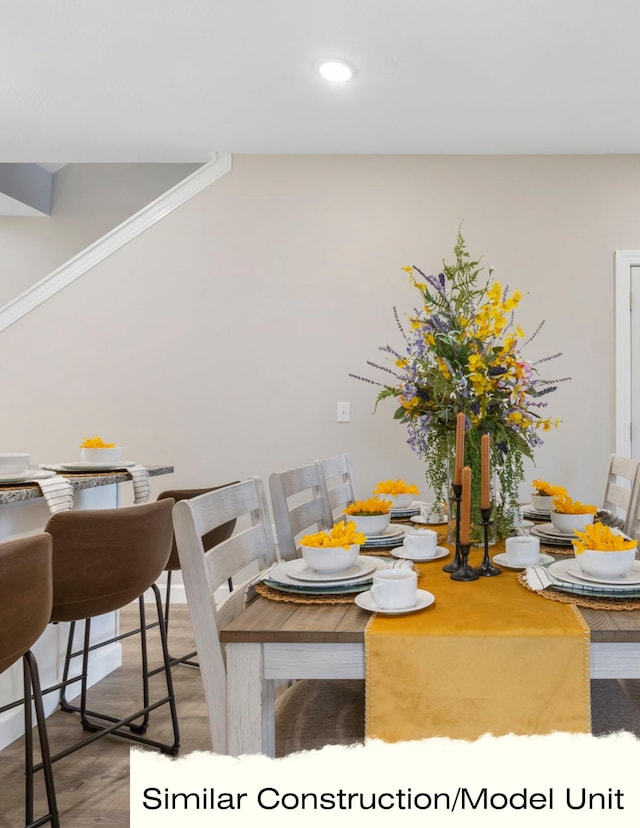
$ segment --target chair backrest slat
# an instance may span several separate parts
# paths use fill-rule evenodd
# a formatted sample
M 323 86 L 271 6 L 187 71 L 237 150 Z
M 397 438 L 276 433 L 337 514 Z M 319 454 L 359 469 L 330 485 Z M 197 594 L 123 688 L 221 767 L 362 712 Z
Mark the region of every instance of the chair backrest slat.
M 278 544 L 278 555 L 283 560 L 289 560 L 297 557 L 297 541 L 302 534 L 330 528 L 332 524 L 330 512 L 323 494 L 321 471 L 315 462 L 298 468 L 272 474 L 269 479 L 269 484 Z
M 328 506 L 333 521 L 340 520 L 345 507 L 354 502 L 356 498 L 351 461 L 349 455 L 347 453 L 316 461 L 320 468 L 323 496 Z
M 174 529 L 189 609 L 192 620 L 205 697 L 208 707 L 213 751 L 225 754 L 227 749 L 226 694 L 226 670 L 224 653 L 218 631 L 243 609 L 245 584 L 233 581 L 233 588 L 219 610 L 215 593 L 220 586 L 251 563 L 257 570 L 275 561 L 275 551 L 262 483 L 257 477 L 236 484 L 207 493 L 193 499 L 181 501 L 174 506 Z M 240 527 L 229 539 L 206 552 L 201 538 L 208 532 L 231 520 L 236 520 Z M 242 528 L 248 522 L 251 528 Z

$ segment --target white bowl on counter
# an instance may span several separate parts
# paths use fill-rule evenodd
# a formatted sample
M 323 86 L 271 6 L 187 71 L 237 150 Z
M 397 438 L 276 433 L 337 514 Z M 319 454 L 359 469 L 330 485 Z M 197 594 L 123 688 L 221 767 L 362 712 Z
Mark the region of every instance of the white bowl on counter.
M 81 461 L 90 464 L 103 464 L 116 463 L 122 459 L 123 447 L 113 447 L 111 448 L 81 448 Z
M 31 458 L 30 454 L 22 453 L 0 453 L 0 475 L 5 476 L 15 474 L 21 474 L 26 471 L 30 463 Z

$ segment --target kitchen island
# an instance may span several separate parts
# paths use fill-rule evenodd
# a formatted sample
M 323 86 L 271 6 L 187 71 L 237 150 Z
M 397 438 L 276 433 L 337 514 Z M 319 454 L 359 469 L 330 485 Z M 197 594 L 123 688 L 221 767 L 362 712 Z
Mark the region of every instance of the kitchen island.
M 51 515 L 38 484 L 30 482 L 18 484 L 0 484 L 0 541 L 25 533 L 41 531 Z M 73 491 L 74 509 L 117 508 L 122 502 L 121 487 L 132 484 L 131 474 L 123 470 L 58 473 L 70 482 Z M 32 649 L 38 661 L 43 689 L 60 681 L 69 624 L 50 624 Z M 117 642 L 101 648 L 95 652 L 90 668 L 90 685 L 98 681 L 121 665 L 121 645 Z M 0 676 L 0 706 L 22 697 L 22 664 L 20 660 Z M 23 734 L 23 710 L 19 707 L 0 715 L 0 750 Z M 92 644 L 107 640 L 118 633 L 119 613 L 108 613 L 92 621 Z M 145 465 L 150 478 L 173 473 L 173 466 L 161 465 Z M 45 696 L 45 711 L 48 716 L 57 706 L 56 692 Z M 77 634 L 79 646 L 83 627 L 80 623 Z

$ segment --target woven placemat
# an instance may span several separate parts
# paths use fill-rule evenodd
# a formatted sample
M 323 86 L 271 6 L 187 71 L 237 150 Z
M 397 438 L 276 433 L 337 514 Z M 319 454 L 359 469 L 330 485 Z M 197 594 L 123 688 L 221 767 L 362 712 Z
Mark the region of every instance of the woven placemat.
M 640 609 L 640 599 L 636 598 L 620 598 L 620 599 L 605 597 L 601 598 L 598 597 L 559 592 L 550 589 L 538 590 L 533 590 L 528 584 L 525 577 L 525 572 L 520 572 L 517 577 L 522 586 L 540 596 L 547 599 L 563 603 L 572 604 L 582 607 L 603 610 L 633 610 Z
M 573 546 L 556 546 L 544 544 L 541 543 L 540 548 L 540 552 L 545 553 L 561 556 L 574 556 L 574 551 Z
M 262 596 L 270 600 L 301 604 L 342 604 L 353 603 L 356 593 L 349 593 L 337 595 L 317 595 L 286 593 L 276 590 L 263 583 L 259 583 L 255 585 L 255 591 Z

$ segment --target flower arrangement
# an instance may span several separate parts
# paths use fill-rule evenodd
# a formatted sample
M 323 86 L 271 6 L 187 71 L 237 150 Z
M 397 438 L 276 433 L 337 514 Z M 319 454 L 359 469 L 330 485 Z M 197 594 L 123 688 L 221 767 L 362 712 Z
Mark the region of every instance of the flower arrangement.
M 534 490 L 535 495 L 542 497 L 548 496 L 549 497 L 553 497 L 557 495 L 566 495 L 567 493 L 565 488 L 560 486 L 550 484 L 549 482 L 539 479 L 532 480 L 531 486 Z
M 101 437 L 96 435 L 89 438 L 85 438 L 80 445 L 81 448 L 114 448 L 116 443 L 107 443 L 103 441 Z
M 565 492 L 553 495 L 553 507 L 556 512 L 563 514 L 579 515 L 584 514 L 596 514 L 598 510 L 597 506 L 588 504 L 584 504 L 579 501 L 573 499 Z
M 363 500 L 358 500 L 346 507 L 343 514 L 353 516 L 357 516 L 361 517 L 366 516 L 383 515 L 388 514 L 393 505 L 391 501 L 386 500 L 376 497 Z
M 426 479 L 437 500 L 444 500 L 452 459 L 457 413 L 465 412 L 465 464 L 472 467 L 472 503 L 480 501 L 480 443 L 483 433 L 491 434 L 491 461 L 500 491 L 494 493 L 494 519 L 500 535 L 505 536 L 512 527 L 517 508 L 519 483 L 524 479 L 523 457 L 533 458 L 533 450 L 543 443 L 540 435 L 559 424 L 559 420 L 542 415 L 547 396 L 556 390 L 558 383 L 568 379 L 546 380 L 538 374 L 541 364 L 560 355 L 554 354 L 531 363 L 520 352 L 537 336 L 544 322 L 526 340 L 524 331 L 515 323 L 514 313 L 523 296 L 518 290 L 512 293 L 492 278 L 492 269 L 485 280 L 479 260 L 471 260 L 463 238 L 458 232 L 454 264 L 444 264 L 440 275 L 425 275 L 416 265 L 403 267 L 420 296 L 420 306 L 408 318 L 408 333 L 394 308 L 396 322 L 405 341 L 404 353 L 385 345 L 381 348 L 393 363 L 393 368 L 368 362 L 388 375 L 386 383 L 351 374 L 355 378 L 381 386 L 376 402 L 392 397 L 399 404 L 394 417 L 407 426 L 409 446 L 426 462 Z
M 357 531 L 356 524 L 352 521 L 341 521 L 334 524 L 331 530 L 306 535 L 301 538 L 299 542 L 301 546 L 316 547 L 325 547 L 329 548 L 342 547 L 348 548 L 352 545 L 365 543 L 367 537 L 362 533 Z
M 631 539 L 627 539 L 618 531 L 613 530 L 609 527 L 599 522 L 587 525 L 583 531 L 576 531 L 575 533 L 579 539 L 573 545 L 576 554 L 581 554 L 587 549 L 599 551 L 617 551 L 633 549 L 637 547 L 637 540 Z
M 373 491 L 374 494 L 398 495 L 405 494 L 419 494 L 419 490 L 418 487 L 412 484 L 408 484 L 404 481 L 400 479 L 395 480 L 388 480 L 379 482 L 376 486 Z

